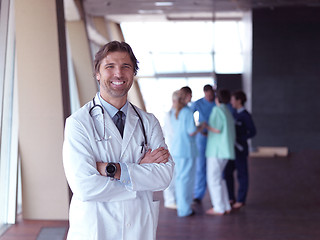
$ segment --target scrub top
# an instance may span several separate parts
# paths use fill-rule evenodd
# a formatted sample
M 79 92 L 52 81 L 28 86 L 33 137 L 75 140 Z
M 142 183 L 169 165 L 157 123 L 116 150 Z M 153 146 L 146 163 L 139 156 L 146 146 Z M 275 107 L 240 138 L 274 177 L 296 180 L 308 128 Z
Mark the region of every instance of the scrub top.
M 194 120 L 193 113 L 189 107 L 186 106 L 179 111 L 178 119 L 176 118 L 175 113 L 176 112 L 174 109 L 171 113 L 171 124 L 173 131 L 170 153 L 175 158 L 195 158 L 197 155 L 197 150 L 195 141 L 195 137 L 189 135 L 196 131 L 196 128 Z
M 235 160 L 235 152 L 234 148 L 235 144 L 235 125 L 233 117 L 227 105 L 223 104 L 219 104 L 221 105 L 213 108 L 209 118 L 208 124 L 212 127 L 219 130 L 221 133 L 214 133 L 208 130 L 208 137 L 206 151 L 206 158 L 210 158 L 208 157 Z
M 212 109 L 216 105 L 214 101 L 210 102 L 205 99 L 206 98 L 201 98 L 192 104 L 191 107 L 190 107 L 193 112 L 198 111 L 199 113 L 199 121 L 200 123 L 204 122 L 208 122 L 209 117 Z

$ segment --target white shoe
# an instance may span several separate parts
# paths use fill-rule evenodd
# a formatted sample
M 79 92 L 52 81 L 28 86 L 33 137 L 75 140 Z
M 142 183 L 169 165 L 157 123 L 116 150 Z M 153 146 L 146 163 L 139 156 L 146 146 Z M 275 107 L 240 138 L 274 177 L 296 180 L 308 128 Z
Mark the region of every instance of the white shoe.
M 176 204 L 171 204 L 169 205 L 164 205 L 165 208 L 172 209 L 177 209 L 177 208 Z

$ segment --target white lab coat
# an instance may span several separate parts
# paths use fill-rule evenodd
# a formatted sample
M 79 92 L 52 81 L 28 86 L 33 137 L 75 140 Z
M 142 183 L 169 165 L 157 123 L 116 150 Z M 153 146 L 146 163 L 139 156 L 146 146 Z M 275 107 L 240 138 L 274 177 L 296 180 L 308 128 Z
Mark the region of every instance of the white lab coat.
M 65 131 L 65 138 L 63 148 L 63 160 L 66 177 L 73 193 L 70 209 L 68 240 L 107 240 L 111 239 L 120 240 L 148 240 L 155 239 L 159 212 L 159 202 L 153 201 L 153 191 L 161 191 L 168 187 L 172 177 L 174 166 L 171 156 L 167 164 L 138 164 L 144 155 L 141 151 L 141 144 L 144 140 L 142 128 L 139 118 L 130 104 L 128 106 L 123 139 L 108 113 L 105 110 L 106 141 L 95 141 L 103 135 L 103 116 L 100 107 L 94 108 L 90 117 L 89 111 L 93 104 L 92 100 L 66 120 Z M 131 180 L 132 186 L 128 187 L 118 181 L 100 175 L 96 168 L 96 162 L 126 162 Z M 137 108 L 145 127 L 149 147 L 153 150 L 159 147 L 166 147 L 160 124 L 153 114 L 147 113 Z M 95 99 L 96 104 L 101 104 L 97 95 Z

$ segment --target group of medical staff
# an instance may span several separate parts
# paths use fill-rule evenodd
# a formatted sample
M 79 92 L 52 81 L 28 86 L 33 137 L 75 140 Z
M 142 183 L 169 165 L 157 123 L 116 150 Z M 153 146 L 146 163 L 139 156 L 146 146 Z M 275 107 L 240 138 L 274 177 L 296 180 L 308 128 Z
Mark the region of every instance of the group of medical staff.
M 191 104 L 192 92 L 189 87 L 184 87 L 174 92 L 172 96 L 172 107 L 166 115 L 163 128 L 165 137 L 171 154 L 175 162 L 175 168 L 174 177 L 169 187 L 164 192 L 164 206 L 168 208 L 177 209 L 177 216 L 182 217 L 193 216 L 195 213 L 192 207 L 193 204 L 201 204 L 207 189 L 208 188 L 213 207 L 207 210 L 205 214 L 214 215 L 223 215 L 231 212 L 232 205 L 236 208 L 244 207 L 248 186 L 248 168 L 247 164 L 248 148 L 247 140 L 255 135 L 256 131 L 251 115 L 244 108 L 244 104 L 246 100 L 245 94 L 241 91 L 237 91 L 232 94 L 227 90 L 223 90 L 215 91 L 211 85 L 205 85 L 203 89 L 204 93 L 204 97 L 192 103 Z M 238 180 L 240 185 L 238 193 L 239 197 L 236 200 L 234 192 L 233 173 L 236 169 L 238 177 Z M 195 123 L 193 115 L 195 111 L 199 112 L 199 117 L 198 124 Z

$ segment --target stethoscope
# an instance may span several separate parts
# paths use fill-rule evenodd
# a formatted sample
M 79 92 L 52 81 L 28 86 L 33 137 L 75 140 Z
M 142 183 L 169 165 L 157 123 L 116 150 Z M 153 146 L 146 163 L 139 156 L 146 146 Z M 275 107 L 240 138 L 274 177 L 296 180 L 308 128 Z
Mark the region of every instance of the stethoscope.
M 96 142 L 107 141 L 110 137 L 107 138 L 106 135 L 105 118 L 104 111 L 103 107 L 99 104 L 97 104 L 96 105 L 95 100 L 93 97 L 93 106 L 90 108 L 89 113 L 92 118 L 92 116 L 91 112 L 97 107 L 100 108 L 101 112 L 103 116 L 103 129 L 104 127 L 103 133 L 103 137 L 95 138 Z M 130 102 L 129 102 L 132 107 L 136 113 L 139 118 L 140 122 L 141 122 L 142 130 L 144 137 L 144 142 L 141 143 L 141 152 L 142 154 L 144 147 L 146 152 L 148 148 L 148 144 L 145 129 L 142 119 L 140 115 L 134 105 Z M 96 126 L 95 128 L 96 132 L 98 133 Z

